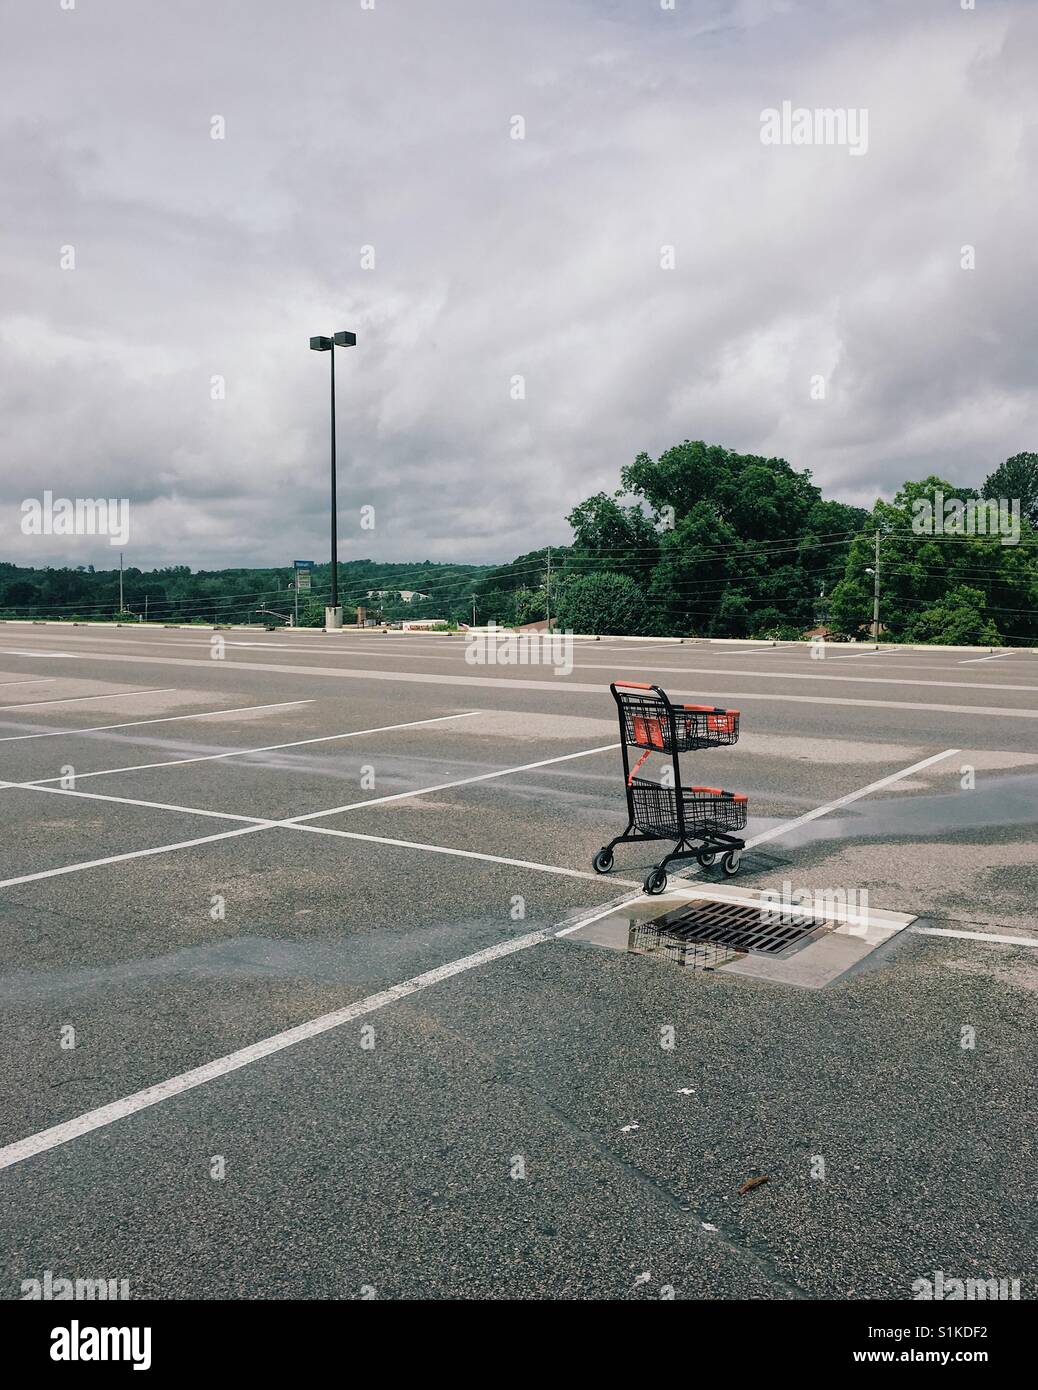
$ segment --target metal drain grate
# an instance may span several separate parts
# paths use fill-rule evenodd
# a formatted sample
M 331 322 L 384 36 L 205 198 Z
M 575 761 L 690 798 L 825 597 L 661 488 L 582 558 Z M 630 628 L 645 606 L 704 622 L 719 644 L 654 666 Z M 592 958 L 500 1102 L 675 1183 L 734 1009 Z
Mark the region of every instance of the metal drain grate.
M 838 923 L 819 919 L 807 914 L 791 914 L 766 903 L 756 906 L 708 900 L 694 900 L 644 925 L 647 929 L 675 943 L 708 945 L 734 953 L 760 953 L 777 956 L 819 931 L 832 929 Z

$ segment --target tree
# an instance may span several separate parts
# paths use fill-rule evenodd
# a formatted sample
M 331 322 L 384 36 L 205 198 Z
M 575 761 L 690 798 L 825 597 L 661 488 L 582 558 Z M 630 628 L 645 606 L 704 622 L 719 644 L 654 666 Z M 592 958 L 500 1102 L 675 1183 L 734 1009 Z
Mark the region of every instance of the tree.
M 558 625 L 561 630 L 597 635 L 610 634 L 636 635 L 645 630 L 645 601 L 643 593 L 629 576 L 610 572 L 601 572 L 588 575 L 577 575 L 565 579 L 556 593 Z
M 718 516 L 746 540 L 796 538 L 802 531 L 813 506 L 822 499 L 819 488 L 811 482 L 810 471 L 798 472 L 784 459 L 740 454 L 719 446 L 688 440 L 664 452 L 655 462 L 644 452 L 620 472 L 624 488 L 647 499 L 659 519 L 666 512 L 674 523 L 703 501 L 713 504 Z
M 544 587 L 534 589 L 523 588 L 515 591 L 513 596 L 514 606 L 514 622 L 518 625 L 540 622 L 546 618 L 548 597 Z
M 621 506 L 615 500 L 600 492 L 581 503 L 570 512 L 567 518 L 574 532 L 573 563 L 627 574 L 639 584 L 644 584 L 656 561 L 659 548 L 659 537 L 652 521 L 638 505 Z
M 1033 527 L 1038 527 L 1038 452 L 1021 452 L 1007 459 L 987 478 L 982 490 L 983 497 L 990 499 L 1020 500 L 1021 515 L 1027 518 Z
M 937 602 L 920 613 L 912 625 L 910 635 L 912 641 L 953 646 L 999 646 L 1001 638 L 995 625 L 984 613 L 985 595 L 981 590 L 961 585 L 949 591 Z
M 734 529 L 720 518 L 711 502 L 701 501 L 677 521 L 673 529 L 662 533 L 659 561 L 653 572 L 649 590 L 655 630 L 677 634 L 706 633 L 714 630 L 714 622 L 732 577 L 739 573 L 738 536 Z
M 867 636 L 872 618 L 873 577 L 866 571 L 874 565 L 874 530 L 881 531 L 881 589 L 880 620 L 887 640 L 938 640 L 917 638 L 923 612 L 940 607 L 952 590 L 963 586 L 981 597 L 977 602 L 985 620 L 1010 640 L 1031 643 L 1038 637 L 1038 552 L 1030 523 L 1022 519 L 1020 544 L 1005 544 L 1001 535 L 960 535 L 931 529 L 916 504 L 926 501 L 932 506 L 936 492 L 965 501 L 977 498 L 977 492 L 932 475 L 925 480 L 905 482 L 891 503 L 878 500 L 865 532 L 852 541 L 843 578 L 831 593 L 830 624 L 836 631 L 855 637 Z

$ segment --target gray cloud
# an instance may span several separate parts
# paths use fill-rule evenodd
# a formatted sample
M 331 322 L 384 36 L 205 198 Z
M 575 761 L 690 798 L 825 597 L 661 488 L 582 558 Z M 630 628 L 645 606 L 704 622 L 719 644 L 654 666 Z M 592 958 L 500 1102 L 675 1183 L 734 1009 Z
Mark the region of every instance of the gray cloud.
M 26 495 L 130 496 L 135 510 L 127 563 L 276 564 L 325 552 L 328 358 L 307 352 L 309 334 L 350 326 L 360 345 L 339 357 L 342 558 L 496 560 L 569 535 L 563 514 L 590 491 L 615 487 L 620 465 L 689 436 L 789 458 L 836 496 L 863 504 L 930 470 L 974 484 L 1007 454 L 1038 445 L 1032 376 L 1038 330 L 1028 293 L 1038 270 L 1033 195 L 1038 169 L 1038 24 L 1029 0 L 986 0 L 972 13 L 947 0 L 861 5 L 828 0 L 656 4 L 406 0 L 219 3 L 79 0 L 75 9 L 8 0 L 0 157 L 8 200 L 0 236 L 0 557 L 27 563 L 111 563 L 105 542 L 22 536 L 18 507 Z M 869 109 L 869 151 L 761 145 L 760 112 L 782 104 Z M 359 530 L 360 505 L 376 506 L 376 530 Z M 960 270 L 960 246 L 976 246 L 976 270 Z M 211 376 L 226 377 L 227 400 L 210 400 Z M 827 378 L 826 400 L 809 399 L 813 374 Z M 59 269 L 60 247 L 75 246 L 76 270 Z M 226 140 L 209 139 L 212 116 L 226 118 Z M 526 400 L 509 399 L 513 375 L 525 377 Z M 675 247 L 675 269 L 660 269 L 660 246 Z M 512 116 L 525 118 L 526 139 L 508 137 Z M 375 270 L 360 269 L 364 244 L 375 246 Z

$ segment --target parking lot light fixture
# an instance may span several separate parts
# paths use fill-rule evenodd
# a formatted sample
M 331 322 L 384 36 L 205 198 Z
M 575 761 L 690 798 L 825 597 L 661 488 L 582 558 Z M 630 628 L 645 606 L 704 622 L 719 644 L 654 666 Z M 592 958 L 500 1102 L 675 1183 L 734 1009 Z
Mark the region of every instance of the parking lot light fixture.
M 331 471 L 331 552 L 330 559 L 331 581 L 330 603 L 325 610 L 325 629 L 342 629 L 342 609 L 338 602 L 337 511 L 335 369 L 334 346 L 351 347 L 356 345 L 356 334 L 348 331 L 338 331 L 331 337 L 320 335 L 310 337 L 309 344 L 311 350 L 330 353 L 331 375 L 331 445 L 330 449 Z

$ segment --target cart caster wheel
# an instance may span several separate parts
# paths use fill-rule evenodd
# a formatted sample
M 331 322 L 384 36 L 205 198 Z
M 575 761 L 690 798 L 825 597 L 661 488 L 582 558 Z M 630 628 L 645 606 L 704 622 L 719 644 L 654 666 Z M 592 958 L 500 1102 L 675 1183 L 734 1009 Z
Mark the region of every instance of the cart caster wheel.
M 612 869 L 614 862 L 614 858 L 613 854 L 610 850 L 603 848 L 594 857 L 592 863 L 593 868 L 596 873 L 603 874 L 607 873 Z
M 667 884 L 667 873 L 661 869 L 653 869 L 646 878 L 643 885 L 644 890 L 647 894 L 654 895 L 662 893 Z
M 716 852 L 704 848 L 697 852 L 697 860 L 701 867 L 707 868 L 712 867 L 716 860 Z
M 741 853 L 738 851 L 729 851 L 722 858 L 721 865 L 724 872 L 727 876 L 733 876 L 737 874 L 741 863 Z

